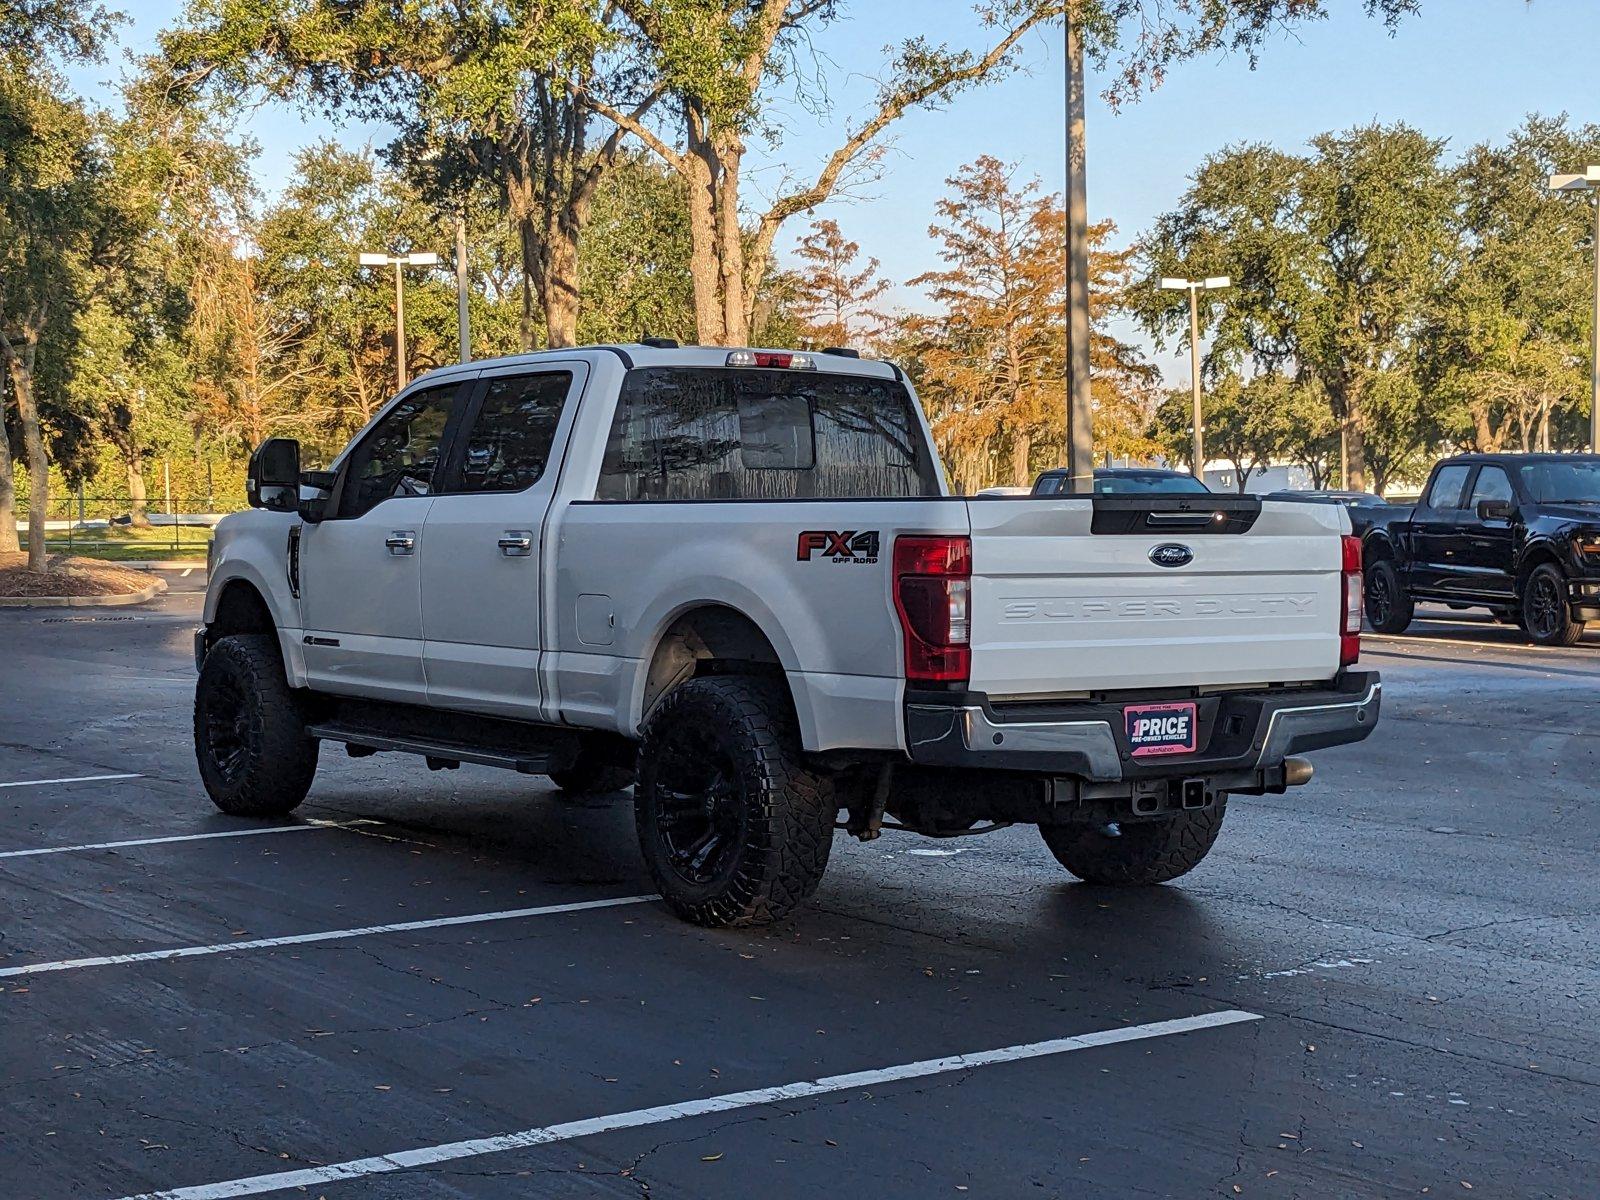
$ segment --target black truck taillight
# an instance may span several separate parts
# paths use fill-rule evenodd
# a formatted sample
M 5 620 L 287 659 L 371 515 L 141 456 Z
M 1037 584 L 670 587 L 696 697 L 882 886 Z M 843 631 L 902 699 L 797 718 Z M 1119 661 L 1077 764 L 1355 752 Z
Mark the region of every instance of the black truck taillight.
M 905 677 L 909 683 L 965 683 L 970 675 L 970 604 L 971 540 L 965 536 L 901 536 L 895 540 L 893 556 L 896 607 L 903 632 Z
M 1358 660 L 1360 653 L 1360 635 L 1362 624 L 1363 602 L 1362 547 L 1360 538 L 1350 535 L 1342 535 L 1341 594 L 1340 628 L 1341 642 L 1340 666 L 1349 666 Z

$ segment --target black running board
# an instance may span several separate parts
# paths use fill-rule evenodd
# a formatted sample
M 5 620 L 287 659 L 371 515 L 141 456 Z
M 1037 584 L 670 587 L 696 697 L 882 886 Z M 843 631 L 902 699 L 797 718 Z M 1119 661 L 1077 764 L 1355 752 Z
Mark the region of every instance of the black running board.
M 578 750 L 577 731 L 480 715 L 391 703 L 341 699 L 306 728 L 308 736 L 324 741 L 343 743 L 354 758 L 377 752 L 399 752 L 425 756 L 430 767 L 453 767 L 465 762 L 513 770 L 523 774 L 544 775 L 571 765 Z
M 511 750 L 458 742 L 395 736 L 358 727 L 335 724 L 307 726 L 308 735 L 319 740 L 340 742 L 353 749 L 381 752 L 386 751 L 410 753 L 449 763 L 466 762 L 514 770 L 524 774 L 546 774 L 552 767 L 552 755 L 548 753 L 532 755 Z

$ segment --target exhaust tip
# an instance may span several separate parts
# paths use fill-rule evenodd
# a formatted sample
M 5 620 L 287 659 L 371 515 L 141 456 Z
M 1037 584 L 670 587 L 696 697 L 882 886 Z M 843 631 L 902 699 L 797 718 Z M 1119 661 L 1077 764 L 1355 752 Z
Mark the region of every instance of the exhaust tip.
M 1286 786 L 1301 786 L 1309 782 L 1313 778 L 1314 770 L 1313 765 L 1308 759 L 1297 757 L 1289 757 L 1284 760 L 1284 781 Z

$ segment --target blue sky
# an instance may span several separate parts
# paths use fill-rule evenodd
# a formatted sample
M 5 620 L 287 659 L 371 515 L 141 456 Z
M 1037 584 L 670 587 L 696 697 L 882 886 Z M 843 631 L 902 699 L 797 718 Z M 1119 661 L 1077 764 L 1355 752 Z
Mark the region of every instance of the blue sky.
M 1253 72 L 1244 58 L 1222 57 L 1180 65 L 1158 91 L 1114 113 L 1093 95 L 1088 114 L 1090 219 L 1114 218 L 1123 237 L 1132 239 L 1175 202 L 1202 157 L 1231 142 L 1262 141 L 1293 149 L 1318 132 L 1376 121 L 1407 121 L 1459 149 L 1507 134 L 1528 112 L 1570 113 L 1578 120 L 1600 120 L 1600 93 L 1587 59 L 1600 41 L 1600 6 L 1589 0 L 1423 0 L 1421 13 L 1393 34 L 1362 15 L 1358 0 L 1332 0 L 1339 15 L 1273 39 Z M 1055 29 L 1027 40 L 1014 76 L 959 97 L 946 110 L 913 113 L 898 123 L 879 178 L 824 209 L 897 284 L 939 264 L 926 230 L 947 177 L 982 152 L 1013 162 L 1059 191 L 1064 167 L 1060 31 Z M 757 193 L 813 172 L 837 143 L 846 121 L 869 103 L 886 45 L 912 33 L 975 46 L 981 35 L 968 0 L 845 0 L 842 19 L 815 39 L 833 105 L 821 117 L 793 105 L 779 106 L 782 144 L 773 151 L 753 139 L 756 162 L 747 177 Z M 295 149 L 328 135 L 351 144 L 388 140 L 382 127 L 338 127 L 288 108 L 267 105 L 254 111 L 245 126 L 262 147 L 255 175 L 269 194 L 287 177 Z M 133 20 L 123 31 L 123 46 L 142 51 L 181 10 L 180 0 L 145 0 L 121 5 Z M 78 87 L 111 102 L 100 82 L 114 77 L 121 66 L 115 57 L 109 64 L 73 73 Z M 1187 379 L 1187 369 L 1165 353 L 1159 359 L 1174 383 Z M 779 240 L 787 248 L 806 228 L 802 217 Z M 914 307 L 916 290 L 896 287 L 895 300 Z M 1091 78 L 1096 94 L 1106 80 Z

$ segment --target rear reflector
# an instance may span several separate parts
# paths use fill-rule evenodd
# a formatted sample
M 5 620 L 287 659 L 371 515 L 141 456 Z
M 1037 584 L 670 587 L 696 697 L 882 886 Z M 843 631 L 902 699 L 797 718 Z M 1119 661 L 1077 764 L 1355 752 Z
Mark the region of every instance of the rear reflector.
M 1351 535 L 1342 535 L 1341 588 L 1341 651 L 1340 666 L 1349 666 L 1359 659 L 1363 608 L 1362 548 L 1360 539 Z
M 816 370 L 816 363 L 810 355 L 761 351 L 737 350 L 728 354 L 725 365 L 729 367 L 751 367 L 796 370 Z
M 908 682 L 933 683 L 965 683 L 970 675 L 970 606 L 971 542 L 967 536 L 903 536 L 896 539 L 894 550 L 895 603 L 903 631 L 905 676 Z

